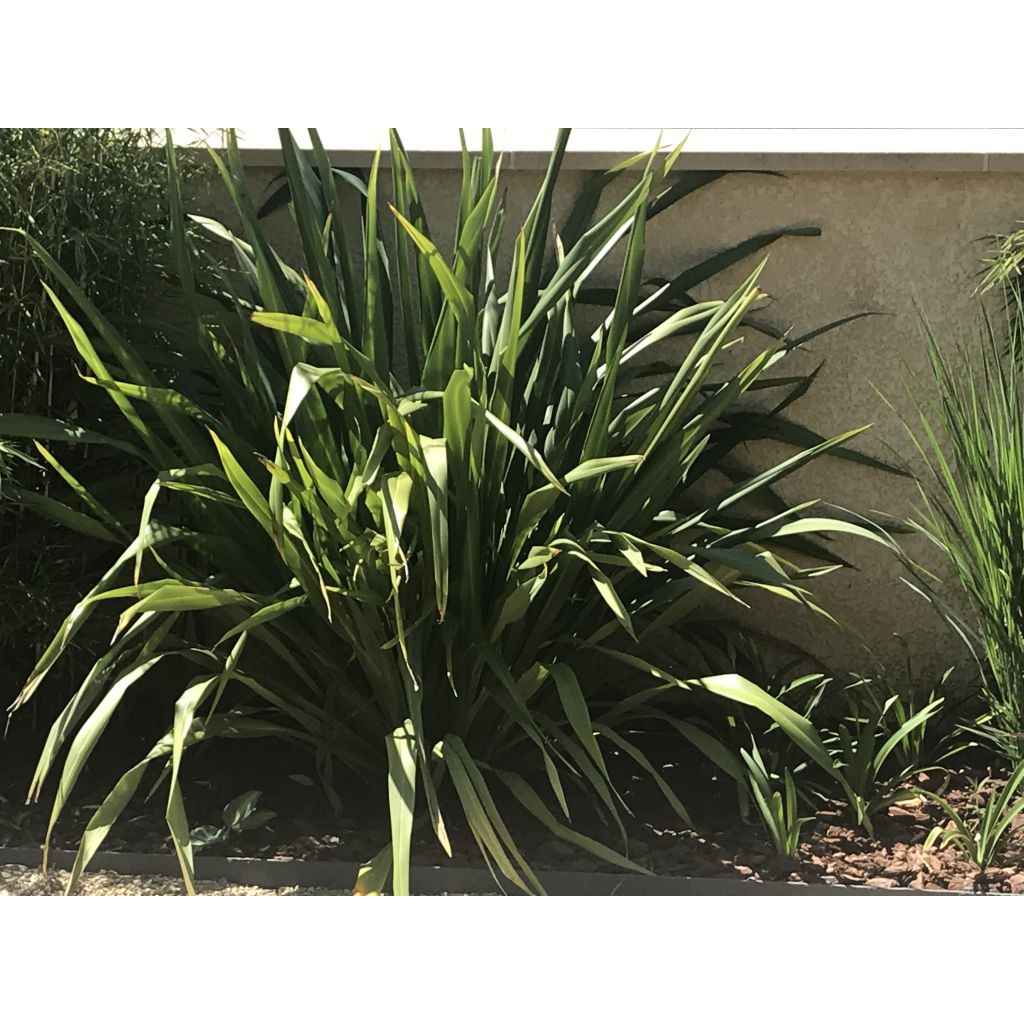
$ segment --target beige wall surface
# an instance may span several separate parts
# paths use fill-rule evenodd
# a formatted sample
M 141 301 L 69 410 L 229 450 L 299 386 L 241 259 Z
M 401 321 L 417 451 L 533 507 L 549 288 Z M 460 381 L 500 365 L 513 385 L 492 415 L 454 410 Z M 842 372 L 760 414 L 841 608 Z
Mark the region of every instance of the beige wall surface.
M 978 307 L 972 296 L 985 250 L 983 236 L 1011 230 L 1024 211 L 1024 174 L 892 172 L 888 173 L 814 172 L 774 176 L 739 172 L 728 175 L 681 202 L 650 224 L 647 247 L 647 274 L 669 276 L 709 254 L 761 232 L 792 225 L 819 225 L 821 238 L 788 238 L 775 243 L 759 284 L 774 300 L 761 317 L 799 334 L 846 315 L 871 310 L 888 314 L 857 321 L 811 343 L 808 351 L 795 353 L 790 364 L 801 372 L 825 364 L 809 394 L 790 410 L 794 418 L 827 435 L 872 423 L 856 444 L 870 454 L 891 459 L 887 445 L 911 454 L 898 412 L 910 413 L 907 384 L 924 373 L 925 363 L 916 302 L 945 343 L 974 329 Z M 864 644 L 781 601 L 765 607 L 759 625 L 768 632 L 797 641 L 826 659 L 835 672 L 887 673 L 895 684 L 905 679 L 906 650 L 912 654 L 920 685 L 930 686 L 945 667 L 957 664 L 965 675 L 971 664 L 963 646 L 934 611 L 903 582 L 897 560 L 868 542 L 854 541 L 833 546 L 859 568 L 835 573 L 814 585 L 829 609 L 864 638 Z M 819 497 L 858 512 L 896 517 L 910 513 L 916 493 L 912 482 L 831 458 L 809 467 L 779 489 L 793 502 Z M 416 177 L 436 240 L 449 245 L 457 205 L 458 177 L 454 171 L 430 170 Z M 520 223 L 542 176 L 531 170 L 506 172 L 508 224 Z M 757 265 L 756 255 L 714 279 L 700 297 L 724 295 Z M 554 212 L 556 227 L 588 172 L 565 171 Z M 274 214 L 273 235 L 286 256 L 296 251 L 288 213 Z M 912 554 L 935 564 L 921 540 L 905 541 Z M 274 172 L 260 167 L 251 173 L 258 194 Z M 876 386 L 896 405 L 893 412 L 875 391 Z M 754 334 L 744 344 L 751 349 L 759 339 Z

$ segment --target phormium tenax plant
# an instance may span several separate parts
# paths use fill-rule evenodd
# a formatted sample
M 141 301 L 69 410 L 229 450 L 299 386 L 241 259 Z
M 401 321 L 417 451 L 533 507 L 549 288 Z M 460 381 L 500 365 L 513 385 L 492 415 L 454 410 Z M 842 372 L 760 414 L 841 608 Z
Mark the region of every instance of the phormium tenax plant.
M 406 151 L 392 133 L 389 197 L 383 195 L 379 154 L 365 179 L 333 169 L 315 131 L 308 154 L 284 131 L 285 193 L 302 243 L 302 266 L 288 266 L 270 245 L 233 139 L 224 156 L 212 152 L 242 229 L 184 214 L 172 145 L 166 148 L 179 325 L 158 360 L 130 343 L 41 245 L 29 239 L 53 286 L 47 289 L 96 388 L 105 392 L 120 422 L 103 431 L 25 415 L 0 416 L 0 434 L 115 447 L 134 456 L 153 481 L 140 506 L 123 515 L 68 473 L 66 506 L 113 549 L 109 568 L 73 608 L 15 701 L 28 702 L 91 614 L 113 605 L 120 613 L 114 638 L 51 727 L 30 788 L 34 799 L 60 765 L 50 831 L 119 706 L 134 701 L 166 704 L 167 728 L 142 760 L 130 765 L 87 824 L 68 887 L 72 886 L 152 767 L 166 782 L 166 817 L 188 891 L 194 887 L 193 852 L 182 786 L 190 750 L 213 739 L 274 736 L 315 753 L 324 779 L 376 788 L 389 807 L 392 842 L 363 868 L 360 889 L 408 894 L 411 836 L 422 827 L 450 849 L 446 817 L 458 812 L 494 871 L 528 893 L 544 891 L 507 822 L 512 806 L 563 839 L 623 869 L 642 870 L 625 847 L 624 808 L 606 761 L 613 750 L 653 777 L 684 823 L 688 810 L 638 744 L 645 723 L 678 723 L 678 696 L 746 706 L 766 715 L 821 769 L 834 775 L 833 761 L 810 721 L 738 672 L 680 674 L 659 658 L 659 637 L 697 650 L 732 630 L 720 607 L 755 593 L 817 613 L 809 580 L 838 565 L 817 538 L 840 533 L 878 541 L 870 529 L 783 503 L 772 487 L 820 456 L 842 454 L 857 429 L 825 440 L 802 431 L 788 456 L 759 470 L 745 470 L 736 450 L 760 437 L 791 439 L 780 416 L 810 380 L 779 369 L 802 339 L 754 330 L 737 362 L 736 340 L 759 296 L 756 271 L 722 299 L 694 301 L 694 286 L 784 234 L 816 234 L 818 229 L 784 228 L 696 262 L 665 282 L 644 277 L 645 243 L 650 220 L 720 175 L 676 172 L 679 149 L 638 154 L 585 186 L 562 224 L 552 224 L 552 204 L 569 132 L 561 131 L 539 191 L 522 225 L 507 223 L 499 185 L 501 160 L 485 132 L 479 155 L 464 154 L 454 247 L 443 254 L 434 242 Z M 572 806 L 593 801 L 611 826 L 608 835 L 588 836 L 573 826 Z M 649 360 L 669 338 L 685 348 L 679 364 L 653 373 Z M 768 387 L 781 396 L 769 414 L 748 411 L 743 398 Z M 630 686 L 610 685 L 609 664 L 632 670 Z M 173 664 L 158 690 L 146 690 L 146 675 Z M 617 287 L 586 287 L 614 265 Z M 347 214 L 354 201 L 362 216 L 356 237 Z

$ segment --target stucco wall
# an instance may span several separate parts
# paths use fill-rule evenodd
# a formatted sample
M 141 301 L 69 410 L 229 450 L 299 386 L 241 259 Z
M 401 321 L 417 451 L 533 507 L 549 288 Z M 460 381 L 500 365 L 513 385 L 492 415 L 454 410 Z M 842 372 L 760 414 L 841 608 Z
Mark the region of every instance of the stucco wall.
M 775 300 L 764 317 L 799 334 L 848 314 L 872 309 L 888 314 L 855 322 L 815 342 L 791 364 L 808 370 L 824 359 L 824 368 L 810 393 L 792 410 L 794 417 L 826 435 L 871 423 L 873 427 L 856 442 L 862 450 L 886 458 L 890 444 L 906 455 L 909 447 L 897 411 L 910 412 L 906 384 L 926 367 L 915 300 L 943 337 L 971 328 L 978 308 L 971 297 L 984 249 L 982 236 L 1010 229 L 1024 210 L 1024 174 L 895 172 L 887 173 L 813 172 L 776 176 L 736 173 L 715 182 L 650 223 L 646 264 L 650 274 L 668 276 L 704 255 L 769 229 L 798 224 L 820 225 L 823 237 L 784 239 L 774 244 L 760 284 Z M 834 574 L 816 585 L 826 605 L 864 638 L 865 644 L 779 602 L 764 609 L 762 627 L 812 648 L 841 672 L 887 670 L 896 682 L 904 676 L 905 641 L 923 683 L 950 664 L 969 664 L 962 646 L 931 608 L 902 582 L 896 559 L 865 541 L 835 545 L 859 569 Z M 838 460 L 824 460 L 787 482 L 781 491 L 794 501 L 821 496 L 853 510 L 899 516 L 910 511 L 915 491 L 913 483 Z M 452 170 L 420 172 L 416 179 L 437 239 L 449 242 L 457 203 L 458 175 Z M 511 171 L 504 176 L 510 224 L 520 222 L 542 177 L 537 171 Z M 715 280 L 705 297 L 726 293 L 754 268 L 759 257 L 751 257 Z M 554 214 L 556 224 L 588 172 L 564 172 Z M 295 253 L 287 212 L 274 215 L 273 232 L 285 253 Z M 251 171 L 258 192 L 274 173 L 262 167 Z M 912 553 L 927 560 L 928 552 L 919 540 L 906 541 Z M 897 413 L 886 407 L 875 386 L 895 404 Z

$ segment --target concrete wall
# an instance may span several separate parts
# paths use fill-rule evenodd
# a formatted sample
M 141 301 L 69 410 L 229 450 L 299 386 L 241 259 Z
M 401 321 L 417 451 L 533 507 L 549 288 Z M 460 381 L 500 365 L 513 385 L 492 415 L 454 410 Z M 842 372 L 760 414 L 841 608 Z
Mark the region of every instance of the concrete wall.
M 926 367 L 915 300 L 944 338 L 972 328 L 978 309 L 971 297 L 985 246 L 981 236 L 1011 229 L 1024 210 L 1024 174 L 891 171 L 872 173 L 825 171 L 792 173 L 781 177 L 736 172 L 714 183 L 653 221 L 648 232 L 648 273 L 668 276 L 711 252 L 766 230 L 796 224 L 820 225 L 823 237 L 784 239 L 774 245 L 760 285 L 776 299 L 764 317 L 799 334 L 848 314 L 874 309 L 889 315 L 861 320 L 819 340 L 790 364 L 803 371 L 826 361 L 816 385 L 793 410 L 794 417 L 826 435 L 873 423 L 857 444 L 866 452 L 888 458 L 888 444 L 908 455 L 908 443 L 897 413 L 889 409 L 873 388 L 877 387 L 903 412 L 909 411 L 906 384 Z M 837 573 L 818 584 L 818 592 L 833 611 L 864 638 L 865 645 L 782 602 L 766 607 L 761 627 L 815 649 L 839 672 L 885 670 L 896 682 L 903 677 L 906 642 L 924 686 L 948 664 L 969 665 L 962 646 L 931 608 L 902 582 L 897 561 L 864 541 L 835 545 L 859 570 Z M 821 496 L 848 508 L 895 517 L 909 513 L 916 493 L 913 483 L 837 460 L 823 460 L 789 481 L 781 490 L 794 501 Z M 440 240 L 449 240 L 457 202 L 458 173 L 437 168 L 419 173 L 417 179 L 431 225 Z M 507 172 L 509 224 L 520 222 L 541 179 L 538 171 Z M 758 258 L 753 256 L 714 281 L 703 297 L 725 294 L 753 269 Z M 554 213 L 556 224 L 588 172 L 567 171 Z M 286 253 L 295 251 L 287 212 L 274 215 L 273 230 Z M 254 186 L 261 189 L 274 172 L 263 166 L 252 170 Z M 907 546 L 918 557 L 928 557 L 920 540 L 910 539 Z

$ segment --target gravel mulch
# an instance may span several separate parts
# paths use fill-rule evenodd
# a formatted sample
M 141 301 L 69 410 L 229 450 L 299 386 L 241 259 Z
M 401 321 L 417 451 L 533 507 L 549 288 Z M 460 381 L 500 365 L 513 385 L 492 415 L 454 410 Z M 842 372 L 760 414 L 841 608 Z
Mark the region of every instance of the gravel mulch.
M 80 882 L 76 895 L 95 896 L 180 896 L 184 893 L 180 879 L 157 876 L 132 876 L 104 871 L 88 872 Z M 16 866 L 0 866 L 0 896 L 62 896 L 68 877 L 68 872 L 53 870 L 44 876 L 38 869 Z M 351 896 L 351 890 L 288 886 L 275 889 L 231 884 L 224 880 L 197 881 L 197 894 L 204 896 Z

